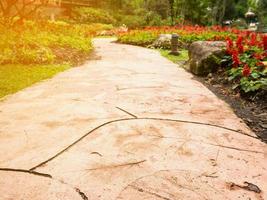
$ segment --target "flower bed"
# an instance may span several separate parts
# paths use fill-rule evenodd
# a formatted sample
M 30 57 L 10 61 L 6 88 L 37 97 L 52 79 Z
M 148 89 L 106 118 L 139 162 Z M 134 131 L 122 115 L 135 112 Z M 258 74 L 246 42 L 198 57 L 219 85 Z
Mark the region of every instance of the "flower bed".
M 244 32 L 246 33 L 239 34 L 235 42 L 229 38 L 227 40 L 227 56 L 225 56 L 224 62 L 226 62 L 228 67 L 229 81 L 233 81 L 234 84 L 235 82 L 234 89 L 237 88 L 247 93 L 262 90 L 267 90 L 267 35 L 253 33 L 251 32 Z
M 211 40 L 209 41 L 221 40 L 225 40 L 229 37 L 235 39 L 237 34 L 241 33 L 241 31 L 234 29 L 224 28 L 217 26 L 210 27 L 194 26 L 181 26 L 183 27 L 178 26 L 174 27 L 165 26 L 163 27 L 147 27 L 143 29 L 137 30 L 132 30 L 126 33 L 118 34 L 118 41 L 122 43 L 137 45 L 142 46 L 146 46 L 150 45 L 158 38 L 160 34 L 170 34 L 175 33 L 180 36 L 180 41 L 186 44 L 189 44 L 195 41 L 204 41 Z
M 222 62 L 226 68 L 229 77 L 229 81 L 234 83 L 233 89 L 239 90 L 240 92 L 251 93 L 264 90 L 266 92 L 267 82 L 267 72 L 266 68 L 267 62 L 267 36 L 262 34 L 258 34 L 242 30 L 221 27 L 217 26 L 209 27 L 193 26 L 171 27 L 165 26 L 167 27 L 148 27 L 138 30 L 133 30 L 118 35 L 118 42 L 142 46 L 149 46 L 158 38 L 160 34 L 168 34 L 175 33 L 180 36 L 180 42 L 187 46 L 193 42 L 198 41 L 227 41 L 228 45 L 227 54 Z

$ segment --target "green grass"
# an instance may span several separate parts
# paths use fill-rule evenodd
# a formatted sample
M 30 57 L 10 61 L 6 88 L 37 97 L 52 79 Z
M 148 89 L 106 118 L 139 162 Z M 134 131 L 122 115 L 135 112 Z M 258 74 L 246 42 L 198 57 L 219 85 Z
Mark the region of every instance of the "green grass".
M 177 63 L 181 61 L 187 61 L 189 59 L 188 52 L 187 50 L 179 50 L 180 54 L 179 56 L 172 55 L 168 54 L 171 52 L 169 50 L 159 49 L 160 52 L 163 57 L 165 57 L 175 63 Z
M 0 65 L 0 99 L 5 96 L 9 94 L 12 94 L 33 84 L 42 80 L 47 79 L 52 77 L 56 74 L 70 68 L 70 66 L 68 65 Z

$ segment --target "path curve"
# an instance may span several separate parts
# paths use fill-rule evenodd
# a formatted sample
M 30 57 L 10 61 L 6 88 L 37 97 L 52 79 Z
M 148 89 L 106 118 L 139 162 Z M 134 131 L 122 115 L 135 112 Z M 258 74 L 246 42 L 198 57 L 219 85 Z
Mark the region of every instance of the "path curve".
M 9 97 L 0 104 L 0 190 L 0 200 L 13 199 L 51 199 L 128 200 L 148 199 L 154 200 L 173 199 L 265 199 L 267 190 L 266 157 L 266 145 L 258 140 L 255 135 L 233 112 L 228 106 L 189 74 L 161 56 L 155 51 L 143 48 L 112 43 L 113 39 L 97 39 L 94 41 L 99 59 L 90 61 L 83 66 L 66 71 L 51 79 L 35 85 Z M 236 187 L 229 187 L 230 183 L 243 185 L 245 181 L 258 186 L 263 192 L 259 194 Z

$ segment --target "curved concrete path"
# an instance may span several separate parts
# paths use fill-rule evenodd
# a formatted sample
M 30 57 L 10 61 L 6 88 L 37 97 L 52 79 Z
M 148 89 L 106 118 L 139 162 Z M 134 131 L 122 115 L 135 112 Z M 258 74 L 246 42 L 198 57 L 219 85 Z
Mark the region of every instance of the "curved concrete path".
M 24 90 L 0 102 L 0 200 L 22 199 L 47 200 L 147 200 L 237 199 L 252 200 L 266 199 L 267 183 L 266 145 L 258 140 L 255 136 L 224 102 L 220 100 L 191 75 L 164 58 L 155 51 L 142 48 L 111 43 L 111 39 L 95 39 L 96 52 L 100 59 L 91 61 L 81 67 L 71 69 L 51 79 Z M 252 183 L 252 192 L 243 187 L 245 182 Z

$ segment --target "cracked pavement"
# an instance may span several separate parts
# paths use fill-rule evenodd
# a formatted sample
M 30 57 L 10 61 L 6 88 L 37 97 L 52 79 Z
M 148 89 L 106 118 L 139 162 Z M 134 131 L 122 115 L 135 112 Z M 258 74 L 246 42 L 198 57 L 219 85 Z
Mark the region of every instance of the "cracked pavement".
M 0 103 L 0 200 L 20 200 L 24 199 L 39 200 L 127 200 L 143 200 L 240 199 L 262 200 L 267 198 L 267 148 L 233 112 L 229 106 L 218 98 L 191 75 L 166 59 L 160 56 L 158 52 L 143 48 L 112 43 L 113 39 L 95 39 L 96 53 L 100 59 L 88 61 L 84 66 L 71 69 L 58 75 L 52 79 L 44 81 L 8 97 Z M 243 185 L 245 181 L 260 187 L 261 193 L 240 188 L 229 187 L 231 183 Z

